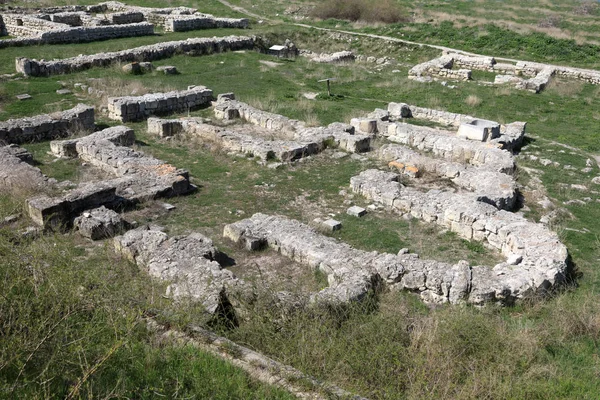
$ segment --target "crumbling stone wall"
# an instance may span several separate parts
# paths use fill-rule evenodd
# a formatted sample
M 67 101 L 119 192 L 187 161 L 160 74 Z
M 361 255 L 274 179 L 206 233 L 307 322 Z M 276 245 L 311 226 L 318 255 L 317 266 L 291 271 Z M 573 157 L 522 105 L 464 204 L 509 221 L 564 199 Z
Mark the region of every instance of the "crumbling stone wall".
M 47 189 L 57 182 L 43 175 L 40 169 L 30 164 L 32 161 L 32 155 L 25 150 L 14 145 L 0 146 L 0 190 L 7 190 L 10 192 L 21 189 L 27 190 L 38 191 Z
M 405 213 L 428 222 L 434 222 L 469 240 L 483 241 L 493 248 L 500 250 L 507 258 L 506 262 L 495 266 L 484 279 L 484 283 L 494 289 L 488 293 L 489 301 L 498 300 L 505 297 L 522 298 L 546 291 L 564 282 L 569 269 L 567 249 L 560 241 L 555 233 L 549 230 L 545 225 L 528 221 L 522 216 L 498 209 L 491 205 L 477 200 L 477 195 L 438 190 L 424 192 L 399 184 L 397 174 L 376 170 L 368 170 L 350 179 L 352 190 L 399 213 Z
M 454 58 L 449 55 L 444 55 L 438 58 L 416 65 L 409 70 L 409 78 L 414 79 L 420 79 L 424 77 L 433 76 L 441 77 L 446 79 L 465 80 L 471 79 L 471 71 L 467 69 L 460 69 L 456 70 L 452 69 L 454 62 Z
M 108 106 L 109 118 L 124 122 L 145 120 L 151 115 L 168 114 L 193 110 L 210 103 L 213 97 L 213 91 L 203 86 L 196 86 L 190 89 L 181 91 L 175 91 L 164 93 L 154 93 L 141 96 L 111 97 L 108 98 Z
M 167 291 L 167 296 L 177 299 L 188 298 L 203 305 L 206 312 L 211 315 L 228 312 L 232 309 L 229 297 L 229 293 L 244 282 L 234 276 L 232 272 L 222 267 L 217 260 L 219 252 L 210 239 L 196 232 L 186 236 L 177 236 L 169 238 L 167 234 L 159 230 L 146 227 L 132 230 L 114 239 L 115 250 L 137 264 L 148 272 L 150 276 L 170 282 Z
M 356 56 L 350 51 L 342 51 L 329 54 L 330 53 L 324 53 L 318 54 L 308 51 L 300 51 L 300 55 L 309 58 L 311 61 L 321 63 L 350 63 L 355 62 Z
M 143 13 L 134 11 L 127 11 L 114 13 L 109 14 L 108 17 L 111 23 L 119 25 L 124 24 L 130 24 L 139 23 L 144 21 L 144 17 Z
M 230 99 L 226 97 L 221 97 L 215 106 L 215 117 L 226 120 L 230 119 L 241 118 L 252 124 L 256 125 L 273 132 L 281 139 L 286 140 L 298 141 L 303 143 L 312 142 L 321 143 L 325 141 L 333 141 L 340 149 L 351 152 L 362 152 L 370 150 L 371 139 L 373 135 L 355 134 L 353 126 L 337 123 L 333 123 L 326 127 L 308 127 L 301 121 L 290 119 L 284 116 L 259 110 L 245 103 Z
M 422 119 L 453 127 L 459 128 L 464 124 L 470 124 L 478 119 L 469 115 L 453 113 L 445 111 L 419 107 L 402 103 L 389 103 L 388 108 L 389 118 L 393 120 L 401 120 L 405 118 L 411 118 Z M 526 123 L 517 121 L 508 124 L 500 125 L 499 136 L 490 136 L 487 141 L 492 144 L 496 144 L 505 149 L 511 150 L 519 148 L 522 144 L 525 133 Z M 383 124 L 381 120 L 376 122 L 385 129 L 379 129 L 380 132 L 386 132 L 389 126 L 388 122 Z M 432 130 L 423 127 L 423 131 L 430 131 Z M 453 132 L 447 131 L 444 133 L 453 134 Z M 415 130 L 419 130 L 419 127 L 414 127 Z
M 50 14 L 50 19 L 54 22 L 68 25 L 72 27 L 77 26 L 83 26 L 83 18 L 88 15 L 82 11 L 76 12 L 63 12 L 52 14 Z
M 41 18 L 37 18 L 33 16 L 14 14 L 3 14 L 3 18 L 6 30 L 10 36 L 38 36 L 47 31 L 58 29 L 70 29 L 69 25 L 55 22 L 49 20 L 50 18 L 46 16 L 47 19 Z
M 117 126 L 80 138 L 59 141 L 51 143 L 51 150 L 57 155 L 65 157 L 76 157 L 114 176 L 114 178 L 97 182 L 80 184 L 77 188 L 55 197 L 44 195 L 31 198 L 27 200 L 28 213 L 34 222 L 45 228 L 59 228 L 69 226 L 75 218 L 84 211 L 102 206 L 112 207 L 127 207 L 156 198 L 176 196 L 188 193 L 194 189 L 190 183 L 188 172 L 180 169 L 127 147 L 132 145 L 135 139 L 133 130 L 124 126 Z
M 142 62 L 172 57 L 176 54 L 199 55 L 239 50 L 253 50 L 256 42 L 256 37 L 240 36 L 228 36 L 226 37 L 200 38 L 193 38 L 180 41 L 165 42 L 121 51 L 79 56 L 60 60 L 49 61 L 20 58 L 16 58 L 16 71 L 28 76 L 47 76 L 80 71 L 95 67 L 107 67 L 115 63 L 126 63 L 135 61 Z
M 224 226 L 224 236 L 250 250 L 257 250 L 267 246 L 298 262 L 319 270 L 328 275 L 329 287 L 311 296 L 312 301 L 325 301 L 339 304 L 363 299 L 371 289 L 377 291 L 382 284 L 418 292 L 424 301 L 431 303 L 460 303 L 483 304 L 489 302 L 511 303 L 516 299 L 532 296 L 564 281 L 566 269 L 566 250 L 551 233 L 548 237 L 548 246 L 543 246 L 538 250 L 546 260 L 538 259 L 534 265 L 530 265 L 529 253 L 517 267 L 502 263 L 492 268 L 468 265 L 464 260 L 454 265 L 430 260 L 421 260 L 417 255 L 409 254 L 396 255 L 358 250 L 346 244 L 320 234 L 300 222 L 283 217 L 255 214 L 250 218 Z M 512 236 L 517 228 L 502 228 Z M 547 262 L 553 257 L 555 263 Z
M 378 155 L 381 160 L 388 162 L 389 167 L 412 177 L 418 177 L 425 173 L 436 175 L 442 178 L 449 179 L 457 186 L 474 192 L 477 196 L 477 200 L 491 204 L 499 209 L 512 210 L 516 204 L 518 195 L 517 186 L 513 176 L 499 172 L 487 167 L 477 167 L 460 163 L 436 159 L 419 153 L 406 147 L 393 144 L 385 144 L 378 151 Z
M 451 161 L 481 166 L 485 165 L 492 170 L 511 174 L 515 169 L 515 163 L 512 154 L 508 151 L 501 149 L 496 145 L 490 143 L 473 141 L 456 137 L 453 133 L 404 123 L 391 123 L 388 129 L 387 136 L 388 140 L 415 148 L 421 151 L 431 152 L 436 157 Z
M 0 142 L 20 144 L 54 139 L 68 136 L 75 132 L 90 131 L 94 129 L 94 108 L 90 106 L 80 104 L 72 109 L 50 115 L 46 114 L 19 119 L 11 119 L 4 122 L 0 122 Z
M 240 19 L 228 18 L 216 18 L 210 15 L 204 14 L 206 15 L 190 15 L 172 16 L 164 20 L 164 28 L 166 32 L 179 32 L 203 29 L 228 28 L 246 29 L 249 25 L 248 19 L 244 18 Z

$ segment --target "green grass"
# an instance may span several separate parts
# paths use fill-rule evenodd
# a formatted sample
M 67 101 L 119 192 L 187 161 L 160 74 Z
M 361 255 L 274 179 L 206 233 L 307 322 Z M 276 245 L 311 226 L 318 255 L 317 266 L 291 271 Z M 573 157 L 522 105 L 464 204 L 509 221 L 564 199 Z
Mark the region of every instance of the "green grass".
M 290 38 L 301 47 L 317 51 L 353 50 L 360 54 L 394 57 L 400 64 L 377 71 L 368 64 L 337 66 L 312 64 L 302 58 L 284 62 L 253 52 L 220 54 L 203 57 L 177 56 L 154 65 L 175 65 L 182 73 L 176 76 L 149 74 L 134 77 L 121 75 L 118 68 L 98 69 L 57 77 L 16 80 L 0 84 L 0 120 L 68 108 L 79 101 L 101 105 L 98 99 L 78 94 L 57 98 L 55 89 L 94 78 L 111 91 L 182 89 L 191 84 L 205 84 L 217 93 L 234 91 L 239 99 L 270 111 L 323 124 L 351 119 L 395 101 L 465 113 L 501 122 L 528 121 L 528 132 L 536 137 L 521 153 L 560 162 L 560 167 L 547 166 L 522 158 L 518 164 L 540 170 L 539 177 L 549 197 L 573 214 L 553 224 L 571 253 L 579 275 L 577 285 L 548 299 L 518 304 L 513 308 L 427 307 L 413 294 L 392 290 L 365 304 L 340 310 L 314 310 L 284 316 L 266 298 L 253 304 L 237 329 L 218 328 L 228 337 L 318 377 L 371 398 L 510 398 L 595 398 L 600 390 L 598 367 L 600 328 L 599 286 L 600 212 L 591 180 L 600 170 L 582 173 L 587 158 L 598 153 L 599 87 L 558 80 L 539 95 L 504 87 L 478 86 L 478 80 L 489 80 L 490 75 L 475 73 L 475 81 L 458 83 L 456 89 L 407 80 L 408 67 L 440 53 L 430 49 L 330 36 L 316 31 L 272 25 L 240 33 L 261 33 L 273 44 Z M 70 234 L 23 241 L 17 231 L 28 226 L 25 218 L 18 227 L 0 228 L 0 382 L 2 397 L 64 397 L 81 381 L 80 397 L 109 397 L 287 398 L 287 394 L 253 382 L 246 375 L 197 350 L 157 343 L 138 319 L 147 312 L 159 315 L 161 322 L 181 328 L 207 322 L 194 305 L 175 305 L 163 297 L 164 286 L 149 279 L 142 271 L 115 256 L 110 247 L 93 246 Z M 139 211 L 138 222 L 152 221 L 166 226 L 169 234 L 206 232 L 226 254 L 243 257 L 243 253 L 221 237 L 223 225 L 259 212 L 278 213 L 306 222 L 331 212 L 345 227 L 332 235 L 358 248 L 396 253 L 403 246 L 425 258 L 453 262 L 466 258 L 471 264 L 492 265 L 498 261 L 496 253 L 425 224 L 381 212 L 358 219 L 347 216 L 341 189 L 347 191 L 350 177 L 378 163 L 319 156 L 275 171 L 244 157 L 233 157 L 183 139 L 160 141 L 145 132 L 145 123 L 133 124 L 141 150 L 187 170 L 200 190 L 188 196 L 167 200 L 178 208 L 157 218 Z M 595 65 L 598 60 L 587 56 L 587 47 L 536 35 L 516 36 L 497 27 L 460 28 L 445 24 L 429 26 L 387 26 L 372 31 L 442 43 L 447 33 L 461 47 L 489 54 L 558 61 L 572 59 L 574 64 Z M 232 31 L 196 32 L 77 45 L 0 49 L 0 72 L 13 72 L 15 55 L 47 59 L 117 49 L 198 35 L 226 35 Z M 54 161 L 45 143 L 28 145 L 43 172 L 58 179 L 82 179 L 82 170 L 76 161 Z M 303 92 L 324 93 L 323 77 L 336 77 L 331 87 L 337 101 L 304 99 Z M 0 196 L 0 218 L 22 211 L 22 201 L 5 195 Z M 469 15 L 471 4 L 460 1 L 443 4 Z M 586 205 L 562 205 L 567 200 L 593 197 Z M 258 10 L 285 8 L 281 3 L 259 3 Z M 27 92 L 35 98 L 18 103 L 12 95 Z M 325 287 L 326 276 L 310 273 L 317 286 Z M 581 193 L 568 185 L 585 183 L 590 191 Z M 465 100 L 472 95 L 482 100 L 477 106 L 469 106 Z M 522 185 L 531 184 L 535 176 L 519 175 Z M 530 217 L 540 217 L 540 207 L 531 204 Z M 191 115 L 210 117 L 210 110 L 198 110 Z M 281 64 L 271 68 L 260 61 L 275 61 Z M 364 206 L 367 202 L 358 196 L 351 201 Z M 82 379 L 95 365 L 99 366 L 88 379 Z M 573 152 L 553 142 L 576 147 Z M 568 163 L 578 171 L 564 170 Z M 100 123 L 108 122 L 98 113 Z

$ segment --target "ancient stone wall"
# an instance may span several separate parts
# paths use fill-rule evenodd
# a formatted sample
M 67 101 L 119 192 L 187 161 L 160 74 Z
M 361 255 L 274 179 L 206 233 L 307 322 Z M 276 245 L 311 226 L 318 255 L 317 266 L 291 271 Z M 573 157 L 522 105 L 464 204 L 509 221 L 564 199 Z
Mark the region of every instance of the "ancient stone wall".
M 187 90 L 162 93 L 154 93 L 135 97 L 131 96 L 121 97 L 109 97 L 107 101 L 108 105 L 109 118 L 124 122 L 145 120 L 151 115 L 168 114 L 193 110 L 210 103 L 213 97 L 213 91 L 203 86 L 197 86 Z
M 409 70 L 409 78 L 414 79 L 419 79 L 423 77 L 433 76 L 448 79 L 463 80 L 467 80 L 471 79 L 471 71 L 467 69 L 452 69 L 454 62 L 453 56 L 445 55 L 444 56 L 419 64 L 413 67 Z
M 144 22 L 124 25 L 115 25 L 88 27 L 78 27 L 59 30 L 54 30 L 42 33 L 41 38 L 45 43 L 53 44 L 62 43 L 73 43 L 97 41 L 126 37 L 148 36 L 154 34 L 154 25 Z
M 164 20 L 164 28 L 166 32 L 179 32 L 203 29 L 228 28 L 246 29 L 249 25 L 248 19 L 244 18 L 240 19 L 228 18 L 216 18 L 210 15 L 183 15 L 181 16 L 172 16 Z
M 557 235 L 544 225 L 528 221 L 522 216 L 498 209 L 491 205 L 477 200 L 477 195 L 438 190 L 424 192 L 398 184 L 398 174 L 374 170 L 367 170 L 351 179 L 351 186 L 354 192 L 362 195 L 397 212 L 440 225 L 468 240 L 482 241 L 499 250 L 507 257 L 507 262 L 496 265 L 481 278 L 485 293 L 484 300 L 492 301 L 510 298 L 523 298 L 542 293 L 564 282 L 569 269 L 567 248 L 560 242 Z
M 238 50 L 252 50 L 255 46 L 256 38 L 244 36 L 229 36 L 225 37 L 201 38 L 193 38 L 181 41 L 165 42 L 121 51 L 79 56 L 71 58 L 50 61 L 21 58 L 16 58 L 16 71 L 28 76 L 46 76 L 70 73 L 84 70 L 95 67 L 107 67 L 115 63 L 124 63 L 136 61 L 151 61 L 171 57 L 177 54 L 199 55 Z
M 421 151 L 428 151 L 438 158 L 461 163 L 468 163 L 477 166 L 485 166 L 494 171 L 511 174 L 515 169 L 515 163 L 512 154 L 508 151 L 500 149 L 497 145 L 490 143 L 473 141 L 456 137 L 452 132 L 444 131 L 403 123 L 391 123 L 388 128 L 387 136 L 388 140 L 415 148 Z
M 42 174 L 40 169 L 30 164 L 32 159 L 31 155 L 22 149 L 13 145 L 0 147 L 0 190 L 6 190 L 11 191 L 21 189 L 38 191 L 47 189 L 56 182 Z
M 393 144 L 385 144 L 378 151 L 378 157 L 382 160 L 388 162 L 389 167 L 412 177 L 419 177 L 425 173 L 438 176 L 451 181 L 457 186 L 473 192 L 477 195 L 478 200 L 494 205 L 498 209 L 512 210 L 516 203 L 518 194 L 517 185 L 513 177 L 486 167 L 477 167 L 454 162 L 436 159 L 419 153 L 406 147 Z
M 203 305 L 206 312 L 211 315 L 229 311 L 231 305 L 228 295 L 231 290 L 242 283 L 228 270 L 223 268 L 216 260 L 219 253 L 210 239 L 198 233 L 193 233 L 187 236 L 177 236 L 169 238 L 167 234 L 158 230 L 145 227 L 130 231 L 114 239 L 114 243 L 116 251 L 136 263 L 150 274 L 150 276 L 170 282 L 167 291 L 167 296 L 177 299 L 188 298 Z
M 53 22 L 49 20 L 41 18 L 37 18 L 33 16 L 13 14 L 3 14 L 3 18 L 6 29 L 9 35 L 14 36 L 38 36 L 47 31 L 58 29 L 66 29 L 70 28 L 69 25 L 61 23 Z
M 447 56 L 452 58 L 455 65 L 462 68 L 488 71 L 493 72 L 495 71 L 496 60 L 492 57 L 478 56 L 468 56 L 456 53 L 448 53 Z
M 50 115 L 46 114 L 19 119 L 12 119 L 4 122 L 0 122 L 0 142 L 20 144 L 54 139 L 68 136 L 76 132 L 89 131 L 94 130 L 94 108 L 89 106 L 80 104 L 72 109 Z
M 326 127 L 308 127 L 301 121 L 290 119 L 284 116 L 259 110 L 245 103 L 225 98 L 220 98 L 215 106 L 215 117 L 226 120 L 230 119 L 241 118 L 252 124 L 259 126 L 275 133 L 278 138 L 284 140 L 290 140 L 305 143 L 311 142 L 322 143 L 326 141 L 331 141 L 341 149 L 350 152 L 364 152 L 370 150 L 372 135 L 354 134 L 354 127 L 345 124 L 333 123 Z
M 104 181 L 80 184 L 77 188 L 55 197 L 45 195 L 33 197 L 27 201 L 28 212 L 33 221 L 44 228 L 60 228 L 69 226 L 75 218 L 85 210 L 97 208 L 101 206 L 114 207 L 130 206 L 153 199 L 181 195 L 190 192 L 193 188 L 189 181 L 189 172 L 180 169 L 127 147 L 133 144 L 135 137 L 131 129 L 124 126 L 116 126 L 84 137 L 51 143 L 51 149 L 57 155 L 67 157 L 76 157 L 115 177 Z
M 126 11 L 122 12 L 112 13 L 107 16 L 112 24 L 120 25 L 123 24 L 130 24 L 139 23 L 144 21 L 144 17 L 143 13 L 134 11 Z
M 87 16 L 86 12 L 81 11 L 77 12 L 64 12 L 52 14 L 50 16 L 51 20 L 54 22 L 68 25 L 72 27 L 75 26 L 81 26 L 83 23 L 82 17 Z

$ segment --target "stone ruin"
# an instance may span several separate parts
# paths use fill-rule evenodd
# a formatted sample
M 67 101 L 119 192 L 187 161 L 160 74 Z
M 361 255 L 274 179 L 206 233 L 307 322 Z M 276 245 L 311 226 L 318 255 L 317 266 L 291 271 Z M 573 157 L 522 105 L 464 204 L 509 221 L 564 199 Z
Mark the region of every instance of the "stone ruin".
M 23 58 L 15 58 L 16 71 L 27 76 L 47 76 L 72 73 L 96 67 L 108 67 L 116 63 L 147 62 L 172 57 L 179 54 L 183 54 L 195 56 L 238 50 L 251 50 L 255 48 L 257 39 L 253 37 L 241 36 L 229 36 L 225 37 L 201 38 L 192 38 L 180 41 L 163 42 L 121 51 L 85 55 L 59 60 L 48 61 Z
M 494 83 L 499 84 L 512 83 L 518 89 L 526 90 L 536 93 L 543 91 L 553 76 L 561 76 L 566 78 L 579 80 L 596 85 L 600 84 L 600 72 L 593 70 L 560 66 L 524 61 L 518 61 L 514 64 L 504 63 L 497 63 L 493 57 L 477 56 L 443 52 L 442 56 L 414 66 L 409 71 L 409 78 L 420 81 L 428 81 L 442 79 L 458 80 L 462 81 L 471 80 L 471 70 L 479 70 L 497 73 Z
M 332 124 L 327 127 L 306 127 L 303 122 L 260 110 L 234 99 L 233 94 L 220 95 L 214 106 L 214 113 L 216 118 L 225 122 L 232 122 L 238 119 L 244 120 L 251 125 L 228 124 L 222 127 L 209 124 L 198 118 L 184 118 L 177 120 L 169 120 L 154 118 L 148 120 L 148 131 L 161 137 L 171 136 L 180 133 L 184 133 L 210 143 L 214 143 L 228 152 L 257 157 L 264 162 L 271 161 L 289 162 L 318 153 L 324 150 L 329 143 L 349 152 L 362 152 L 370 150 L 371 135 L 355 134 L 353 127 L 342 124 Z
M 182 7 L 174 8 L 154 8 L 136 7 L 117 2 L 107 2 L 96 5 L 80 6 L 47 7 L 35 10 L 19 8 L 9 8 L 4 12 L 0 12 L 0 37 L 4 35 L 15 36 L 11 39 L 0 40 L 0 47 L 47 44 L 87 42 L 125 37 L 154 35 L 154 24 L 159 24 L 164 30 L 173 32 L 202 29 L 223 28 L 248 28 L 248 19 L 218 18 L 211 15 L 201 13 L 194 9 Z
M 107 178 L 94 182 L 87 182 L 77 185 L 73 184 L 59 185 L 44 178 L 39 169 L 22 165 L 21 168 L 28 168 L 28 174 L 37 174 L 36 182 L 48 182 L 49 190 L 44 194 L 37 195 L 27 200 L 27 209 L 30 217 L 38 225 L 44 228 L 60 228 L 69 227 L 82 212 L 103 206 L 113 209 L 124 209 L 142 202 L 162 197 L 169 197 L 185 194 L 195 189 L 189 182 L 189 172 L 177 168 L 130 148 L 135 139 L 133 130 L 123 126 L 117 126 L 100 131 L 84 137 L 51 142 L 51 150 L 57 156 L 71 158 L 76 157 L 105 173 Z M 105 220 L 114 225 L 114 218 L 109 215 Z M 17 163 L 13 157 L 4 162 Z M 92 213 L 91 218 L 103 220 Z M 79 227 L 85 221 L 79 221 Z
M 124 122 L 142 121 L 153 115 L 160 115 L 195 110 L 210 103 L 213 97 L 213 91 L 203 86 L 191 86 L 187 90 L 162 93 L 153 93 L 140 96 L 110 97 L 107 100 L 108 112 L 108 118 Z
M 80 104 L 69 110 L 52 114 L 44 114 L 33 117 L 18 119 L 10 119 L 0 123 L 0 143 L 11 144 L 17 144 L 50 140 L 68 136 L 74 133 L 87 132 L 94 129 L 94 108 L 89 106 Z
M 466 303 L 479 305 L 490 302 L 506 304 L 549 291 L 564 282 L 569 273 L 569 256 L 566 248 L 547 226 L 529 221 L 512 211 L 518 203 L 519 195 L 514 177 L 515 163 L 512 151 L 521 147 L 526 123 L 517 122 L 503 125 L 465 115 L 423 108 L 401 103 L 390 103 L 387 110 L 376 110 L 365 118 L 355 118 L 350 125 L 335 123 L 325 127 L 306 127 L 304 123 L 257 109 L 238 100 L 231 93 L 220 95 L 212 105 L 215 116 L 223 126 L 211 125 L 198 118 L 164 119 L 148 118 L 148 132 L 164 137 L 185 134 L 218 144 L 229 151 L 244 154 L 249 152 L 265 161 L 276 159 L 290 161 L 322 151 L 329 142 L 348 152 L 370 151 L 373 138 L 377 136 L 387 141 L 368 156 L 387 164 L 388 170 L 369 169 L 350 179 L 351 190 L 372 202 L 397 213 L 437 224 L 468 240 L 480 241 L 502 253 L 507 260 L 492 267 L 472 266 L 463 261 L 454 264 L 420 259 L 418 255 L 401 252 L 397 255 L 359 250 L 319 233 L 311 227 L 284 217 L 261 214 L 224 226 L 224 236 L 252 252 L 268 247 L 313 271 L 317 269 L 328 276 L 328 288 L 306 294 L 276 292 L 277 303 L 284 307 L 305 307 L 322 303 L 340 305 L 363 299 L 371 293 L 388 288 L 414 291 L 427 303 Z M 46 177 L 31 164 L 32 156 L 14 145 L 0 148 L 1 171 L 18 171 L 20 179 L 9 173 L 0 174 L 0 182 L 10 190 L 28 189 L 39 193 L 27 199 L 27 210 L 33 221 L 43 228 L 74 227 L 84 236 L 97 240 L 123 234 L 114 239 L 116 249 L 156 277 L 170 281 L 168 295 L 174 298 L 189 297 L 203 304 L 209 314 L 233 314 L 243 311 L 245 302 L 256 294 L 252 285 L 236 277 L 219 262 L 222 256 L 210 239 L 198 233 L 170 238 L 158 227 L 133 228 L 114 210 L 121 210 L 147 200 L 184 194 L 194 190 L 187 172 L 132 149 L 134 131 L 121 125 L 80 137 L 51 141 L 51 149 L 55 156 L 80 159 L 105 174 L 99 181 L 65 185 Z M 129 121 L 129 107 L 137 107 L 131 118 L 144 119 L 149 114 L 139 115 L 141 109 L 157 110 L 149 105 L 149 96 L 119 102 L 120 119 Z M 46 132 L 53 132 L 49 117 L 35 117 L 19 121 L 11 121 L 4 137 L 18 138 L 16 126 L 23 132 L 27 121 L 40 121 Z M 455 187 L 429 190 L 418 189 L 419 179 L 426 174 L 451 181 Z M 163 98 L 165 104 L 193 93 L 196 97 L 211 99 L 213 93 L 204 86 Z M 434 121 L 455 130 L 436 129 L 404 123 L 412 117 Z M 68 115 L 78 115 L 90 125 L 88 108 L 81 105 L 62 114 L 63 125 Z M 37 133 L 25 137 L 41 140 L 65 136 L 30 129 Z M 404 175 L 414 180 L 418 187 L 402 185 Z M 479 133 L 464 133 L 464 126 L 480 129 Z M 176 106 L 166 112 L 182 111 Z

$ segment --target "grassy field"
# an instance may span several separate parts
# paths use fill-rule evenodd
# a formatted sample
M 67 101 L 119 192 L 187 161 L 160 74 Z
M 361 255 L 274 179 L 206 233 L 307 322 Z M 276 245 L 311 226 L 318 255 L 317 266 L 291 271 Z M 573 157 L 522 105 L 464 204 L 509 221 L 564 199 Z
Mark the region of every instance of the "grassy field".
M 394 101 L 464 113 L 501 122 L 528 121 L 528 143 L 518 157 L 520 183 L 527 202 L 523 213 L 537 221 L 544 212 L 536 201 L 546 194 L 564 213 L 552 224 L 572 254 L 579 279 L 550 299 L 533 299 L 510 308 L 426 307 L 411 293 L 387 292 L 372 301 L 346 310 L 298 313 L 282 319 L 266 293 L 235 330 L 228 326 L 213 326 L 219 333 L 315 376 L 371 398 L 547 399 L 552 398 L 594 399 L 600 391 L 600 273 L 597 267 L 600 258 L 599 191 L 590 180 L 600 172 L 593 156 L 599 155 L 600 87 L 576 82 L 556 80 L 539 96 L 507 87 L 487 86 L 488 74 L 474 74 L 474 81 L 445 86 L 407 80 L 409 67 L 437 55 L 437 51 L 283 25 L 253 25 L 250 31 L 217 30 L 170 34 L 76 45 L 0 49 L 0 73 L 14 73 L 14 57 L 51 58 L 114 50 L 192 36 L 259 34 L 276 44 L 290 37 L 299 47 L 317 51 L 351 50 L 370 56 L 394 58 L 395 64 L 382 67 L 366 63 L 336 66 L 309 63 L 306 59 L 280 60 L 254 52 L 218 54 L 204 57 L 178 56 L 153 63 L 176 66 L 181 74 L 170 77 L 154 73 L 132 76 L 123 74 L 118 66 L 47 78 L 30 78 L 0 82 L 0 120 L 66 109 L 81 101 L 101 109 L 104 99 L 73 88 L 77 82 L 116 95 L 186 88 L 189 84 L 204 84 L 218 93 L 234 91 L 239 99 L 260 108 L 317 124 L 348 120 Z M 190 324 L 207 325 L 204 315 L 192 304 L 176 304 L 163 296 L 165 287 L 114 254 L 109 244 L 92 244 L 71 233 L 24 239 L 18 232 L 29 225 L 24 217 L 16 227 L 0 229 L 0 286 L 0 391 L 2 397 L 251 398 L 289 398 L 289 394 L 254 382 L 238 370 L 198 350 L 157 343 L 139 319 L 150 312 L 166 323 L 185 330 Z M 365 206 L 365 200 L 347 195 L 350 176 L 380 163 L 372 159 L 332 158 L 327 153 L 276 170 L 263 167 L 250 158 L 230 156 L 216 148 L 180 137 L 166 142 L 147 134 L 144 123 L 130 125 L 136 132 L 138 149 L 188 170 L 199 191 L 191 195 L 168 200 L 178 208 L 168 214 L 155 203 L 130 215 L 141 223 L 152 221 L 164 225 L 171 235 L 200 231 L 210 236 L 220 249 L 241 263 L 244 253 L 220 237 L 224 225 L 258 212 L 277 213 L 308 222 L 319 215 L 334 214 L 345 226 L 334 236 L 360 249 L 393 252 L 405 247 L 425 258 L 452 261 L 467 259 L 471 264 L 494 265 L 499 256 L 484 247 L 415 220 L 405 220 L 381 211 L 359 220 L 345 217 L 346 201 Z M 366 27 L 331 20 L 320 24 L 387 34 L 438 43 L 451 43 L 466 50 L 582 65 L 597 65 L 597 56 L 586 56 L 587 47 L 572 43 L 571 52 L 555 53 L 563 43 L 532 33 L 521 34 L 495 27 L 476 28 L 507 39 L 504 44 L 493 40 L 470 40 L 474 28 L 460 27 L 460 18 L 472 16 L 480 2 L 410 4 L 434 15 L 441 10 L 456 15 L 455 26 L 406 24 Z M 52 159 L 48 143 L 26 144 L 47 176 L 76 181 L 88 179 L 87 170 L 74 161 Z M 22 211 L 23 196 L 0 195 L 0 219 Z M 281 2 L 259 2 L 254 8 L 242 0 L 233 2 L 256 12 L 285 13 Z M 336 99 L 307 99 L 304 95 L 326 90 L 318 79 L 335 76 L 332 88 Z M 497 11 L 482 14 L 486 19 L 515 7 L 520 23 L 531 24 L 515 2 L 500 2 Z M 221 15 L 237 16 L 216 1 L 209 1 L 206 11 Z M 550 3 L 549 10 L 567 13 L 575 3 Z M 64 86 L 74 93 L 59 98 L 54 91 Z M 18 102 L 13 96 L 28 92 L 34 99 Z M 210 117 L 209 110 L 198 110 L 190 115 Z M 558 165 L 541 165 L 541 159 L 554 160 Z M 99 123 L 113 123 L 98 113 Z M 581 172 L 592 159 L 591 172 Z M 315 284 L 322 285 L 323 277 L 314 276 Z M 534 46 L 539 53 L 531 55 L 528 46 Z M 171 2 L 178 5 L 194 5 L 190 2 Z

